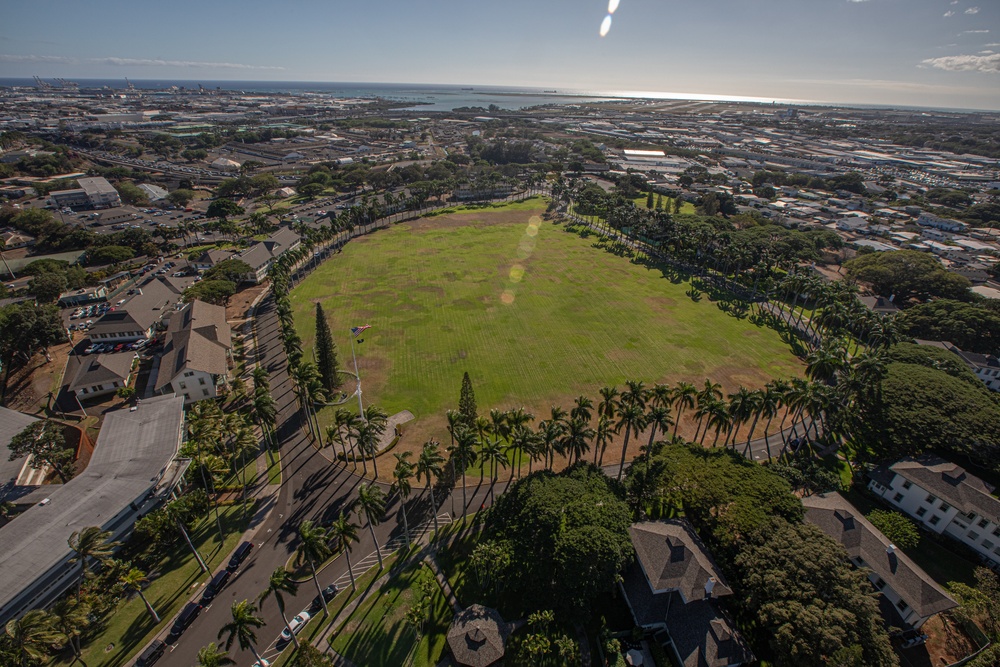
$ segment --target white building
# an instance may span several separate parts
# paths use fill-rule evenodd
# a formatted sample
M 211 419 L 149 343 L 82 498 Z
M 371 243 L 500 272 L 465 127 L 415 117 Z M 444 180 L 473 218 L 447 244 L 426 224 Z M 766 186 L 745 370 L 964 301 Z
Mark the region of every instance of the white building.
M 952 343 L 945 341 L 930 341 L 917 339 L 916 342 L 921 345 L 928 345 L 948 350 L 959 356 L 976 376 L 992 391 L 1000 392 L 1000 360 L 995 356 L 963 351 Z
M 212 168 L 221 171 L 230 171 L 234 172 L 239 170 L 241 166 L 241 163 L 235 161 L 227 158 L 219 157 L 211 163 Z
M 227 385 L 231 345 L 231 329 L 226 319 L 225 308 L 196 300 L 171 317 L 166 336 L 155 387 L 156 392 L 183 395 L 185 404 L 216 397 L 219 387 Z
M 991 487 L 959 466 L 931 454 L 913 458 L 907 457 L 890 466 L 877 469 L 870 474 L 869 489 L 884 498 L 888 503 L 918 521 L 927 529 L 947 536 L 971 548 L 993 567 L 1000 567 L 1000 500 L 993 496 Z

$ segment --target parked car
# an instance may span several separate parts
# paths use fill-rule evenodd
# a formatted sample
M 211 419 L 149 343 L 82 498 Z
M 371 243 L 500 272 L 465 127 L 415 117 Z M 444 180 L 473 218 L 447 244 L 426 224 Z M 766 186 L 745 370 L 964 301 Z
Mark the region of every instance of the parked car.
M 217 596 L 228 582 L 232 574 L 227 570 L 222 570 L 214 576 L 205 589 L 202 596 L 202 603 L 210 601 Z
M 200 613 L 203 607 L 199 603 L 189 602 L 185 606 L 172 627 L 167 639 L 168 643 L 176 642 L 183 633 Z
M 244 541 L 236 550 L 230 560 L 226 570 L 234 573 L 250 554 L 253 548 L 253 543 L 249 541 Z
M 162 640 L 154 640 L 143 652 L 137 659 L 135 663 L 135 667 L 150 667 L 158 661 L 165 651 L 166 645 Z
M 322 591 L 322 599 L 328 602 L 334 598 L 338 592 L 338 590 L 335 584 L 331 584 Z M 316 595 L 313 599 L 309 609 L 315 612 L 323 607 L 320 595 Z
M 288 626 L 282 631 L 280 636 L 283 641 L 291 641 L 293 634 L 298 634 L 305 625 L 310 620 L 311 616 L 308 611 L 302 611 L 290 620 Z M 288 632 L 290 628 L 292 632 Z

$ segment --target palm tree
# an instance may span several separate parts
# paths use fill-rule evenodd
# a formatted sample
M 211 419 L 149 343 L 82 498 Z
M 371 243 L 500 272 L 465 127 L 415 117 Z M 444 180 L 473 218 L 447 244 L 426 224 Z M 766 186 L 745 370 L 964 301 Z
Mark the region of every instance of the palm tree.
M 264 601 L 273 594 L 283 621 L 289 633 L 296 648 L 300 647 L 297 638 L 290 626 L 285 613 L 284 594 L 295 596 L 298 584 L 292 579 L 289 573 L 283 566 L 279 566 L 270 575 L 267 588 L 258 595 L 258 605 L 261 609 Z
M 454 433 L 454 443 L 452 448 L 452 461 L 461 468 L 462 483 L 463 519 L 466 517 L 467 511 L 466 473 L 469 466 L 474 465 L 477 455 L 475 447 L 477 440 L 476 434 L 464 425 L 458 425 Z
M 592 416 L 592 410 L 594 406 L 593 400 L 586 396 L 580 395 L 574 401 L 575 405 L 570 412 L 571 419 L 578 419 L 582 421 L 588 425 Z
M 638 433 L 644 428 L 645 422 L 645 416 L 643 407 L 636 402 L 630 402 L 624 405 L 619 413 L 619 418 L 615 428 L 616 433 L 625 427 L 625 434 L 619 472 L 617 478 L 620 481 L 622 475 L 627 454 L 628 443 L 632 432 Z
M 378 479 L 377 459 L 378 449 L 384 427 L 381 432 L 377 422 L 369 421 L 365 421 L 358 426 L 355 432 L 356 443 L 362 455 L 362 460 L 364 463 L 366 457 L 370 457 L 373 464 L 374 479 Z
M 14 652 L 20 659 L 21 667 L 40 662 L 47 658 L 50 647 L 61 642 L 60 633 L 54 628 L 51 616 L 43 610 L 30 610 L 19 619 L 11 619 L 6 625 L 5 629 Z
M 561 445 L 570 462 L 575 458 L 575 462 L 579 462 L 580 458 L 589 452 L 590 448 L 590 442 L 595 435 L 595 431 L 589 427 L 589 420 L 585 420 L 579 416 L 571 419 L 567 426 Z
M 560 421 L 552 420 L 544 420 L 538 424 L 540 440 L 545 462 L 545 468 L 550 470 L 554 462 L 554 457 L 555 449 L 562 437 L 565 431 L 566 425 Z
M 675 422 L 670 413 L 670 408 L 666 405 L 656 405 L 650 409 L 645 419 L 647 425 L 651 427 L 649 439 L 646 449 L 646 457 L 648 457 L 653 445 L 657 428 L 664 432 Z
M 613 421 L 605 415 L 599 415 L 597 427 L 595 430 L 595 450 L 594 465 L 603 466 L 603 457 L 608 444 L 610 441 L 613 428 Z
M 214 641 L 199 649 L 197 656 L 198 667 L 223 667 L 236 664 L 234 660 L 227 655 L 227 652 L 220 649 Z
M 68 540 L 69 547 L 76 554 L 68 561 L 79 563 L 80 567 L 80 577 L 78 582 L 77 599 L 80 599 L 82 583 L 85 577 L 88 559 L 93 559 L 101 563 L 106 563 L 111 557 L 115 548 L 120 544 L 116 542 L 109 542 L 112 533 L 95 526 L 91 526 L 72 533 Z
M 599 393 L 602 398 L 598 404 L 597 411 L 598 415 L 602 415 L 612 420 L 615 418 L 619 404 L 618 396 L 620 391 L 615 387 L 606 387 L 600 388 Z
M 495 486 L 499 473 L 500 468 L 506 468 L 508 464 L 506 453 L 497 443 L 489 442 L 484 445 L 481 451 L 481 457 L 490 467 L 490 476 L 491 482 L 489 490 L 491 498 L 495 499 Z
M 408 451 L 404 452 L 398 452 L 393 454 L 397 461 L 396 465 L 393 472 L 394 482 L 392 487 L 399 495 L 403 517 L 405 537 L 408 549 L 410 546 L 410 539 L 408 527 L 408 522 L 405 505 L 406 501 L 410 494 L 412 489 L 410 481 L 414 474 L 412 465 L 408 460 L 412 453 Z
M 374 532 L 374 526 L 380 523 L 385 514 L 386 500 L 384 492 L 373 483 L 366 485 L 361 485 L 358 490 L 358 504 L 364 511 L 376 549 L 380 571 L 383 567 L 383 563 L 379 544 Z
M 636 380 L 626 380 L 627 389 L 621 392 L 621 403 L 623 406 L 628 404 L 637 405 L 644 411 L 646 406 L 648 392 L 645 387 L 644 382 Z
M 721 384 L 713 383 L 706 378 L 703 390 L 699 391 L 696 397 L 697 408 L 696 415 L 698 422 L 694 438 L 696 441 L 704 419 L 709 414 L 712 403 L 722 398 Z M 704 434 L 701 440 L 704 441 Z
M 432 479 L 441 476 L 444 457 L 440 454 L 440 444 L 432 439 L 425 442 L 416 464 L 416 477 L 419 483 L 421 477 L 425 478 L 432 505 L 433 519 L 436 534 L 438 530 L 437 510 L 432 485 Z
M 322 589 L 319 583 L 316 567 L 316 562 L 323 563 L 332 553 L 328 543 L 329 537 L 325 529 L 310 520 L 305 520 L 300 525 L 298 531 L 300 542 L 296 551 L 299 558 L 306 561 L 310 567 L 314 583 L 323 603 L 324 615 L 329 614 L 326 602 L 322 595 Z
M 250 650 L 258 662 L 262 662 L 255 646 L 257 639 L 254 629 L 264 626 L 264 620 L 254 613 L 253 607 L 249 601 L 245 599 L 238 602 L 234 602 L 231 608 L 232 620 L 220 629 L 217 638 L 221 639 L 223 635 L 228 635 L 225 644 L 226 651 L 230 650 L 234 642 L 238 642 L 241 650 Z
M 53 606 L 51 615 L 55 628 L 64 635 L 74 655 L 75 660 L 87 667 L 82 658 L 79 640 L 81 635 L 88 626 L 91 608 L 87 603 L 78 602 L 72 597 L 64 597 Z
M 715 399 L 709 405 L 708 422 L 706 426 L 705 433 L 702 437 L 702 445 L 709 428 L 715 426 L 715 436 L 713 440 L 712 446 L 715 447 L 722 430 L 728 428 L 732 422 L 730 410 L 727 403 L 723 400 Z
M 677 383 L 673 393 L 673 400 L 672 405 L 677 409 L 677 416 L 675 420 L 673 436 L 676 436 L 681 416 L 685 409 L 693 409 L 696 405 L 696 399 L 698 394 L 697 389 L 692 383 L 682 381 Z
M 728 396 L 729 422 L 727 433 L 723 444 L 726 446 L 732 437 L 735 450 L 735 442 L 739 427 L 748 420 L 753 413 L 753 407 L 751 404 L 751 391 L 745 387 L 740 386 L 737 392 L 733 393 Z
M 132 568 L 119 574 L 119 580 L 125 589 L 132 591 L 138 594 L 142 600 L 155 624 L 158 624 L 161 620 L 157 613 L 145 596 L 142 590 L 143 584 L 147 583 L 148 579 L 145 573 L 138 568 Z
M 352 544 L 358 541 L 358 525 L 351 522 L 345 514 L 341 513 L 337 519 L 332 522 L 329 531 L 329 536 L 337 541 L 341 550 L 345 553 L 346 558 L 353 591 L 357 590 L 350 557 L 350 553 L 352 549 Z
M 764 389 L 759 392 L 759 401 L 757 404 L 758 409 L 755 418 L 754 423 L 751 427 L 751 435 L 759 418 L 763 416 L 766 420 L 764 428 L 764 436 L 769 460 L 771 456 L 769 437 L 768 432 L 773 418 L 777 415 L 781 399 L 781 395 L 777 389 L 778 381 L 772 381 L 767 384 Z

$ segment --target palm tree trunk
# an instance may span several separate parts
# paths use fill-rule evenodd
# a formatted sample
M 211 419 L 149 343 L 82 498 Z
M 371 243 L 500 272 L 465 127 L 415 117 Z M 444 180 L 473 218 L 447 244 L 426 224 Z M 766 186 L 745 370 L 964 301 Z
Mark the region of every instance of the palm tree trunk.
M 437 510 L 433 490 L 431 483 L 430 476 L 428 475 L 427 489 L 429 493 L 432 505 L 433 519 L 435 530 L 435 535 L 439 529 L 438 526 Z
M 405 507 L 405 503 L 404 498 L 400 497 L 402 513 L 403 515 L 404 531 L 407 547 L 409 550 L 411 543 L 408 527 L 408 521 Z
M 176 523 L 180 530 L 187 544 L 193 553 L 203 572 L 207 573 L 209 570 L 201 556 L 193 544 L 185 528 L 179 519 L 175 519 Z
M 356 592 L 356 584 L 351 562 L 350 555 L 350 550 L 345 548 L 344 550 L 347 561 L 349 573 L 350 578 L 352 586 L 352 591 Z
M 155 610 L 149 602 L 144 595 L 142 591 L 137 588 L 136 591 L 142 600 L 146 607 L 153 620 L 154 624 L 159 624 L 161 619 L 160 618 Z
M 619 474 L 618 472 L 617 480 L 620 481 L 622 476 L 625 461 L 627 454 L 627 450 L 628 444 L 630 437 L 630 433 L 631 425 L 629 424 L 626 428 L 626 433 L 623 445 L 622 457 L 621 455 Z
M 769 428 L 773 420 L 773 416 L 770 416 L 767 421 L 765 427 L 765 436 L 764 436 L 768 457 L 768 459 L 771 459 L 771 454 L 769 438 Z
M 310 557 L 308 560 L 312 573 L 312 577 L 324 609 L 324 617 L 329 615 L 328 607 L 325 598 L 322 594 L 322 589 L 319 583 L 317 570 L 313 561 Z
M 747 447 L 749 448 L 754 430 L 758 422 L 760 415 L 759 410 L 755 415 L 749 431 L 747 435 Z M 766 438 L 766 430 L 765 432 L 765 440 Z
M 263 664 L 262 659 L 253 643 L 248 643 L 248 647 L 258 663 Z
M 369 528 L 374 542 L 376 547 L 376 552 L 380 570 L 384 569 L 383 568 L 383 564 L 380 547 L 376 536 L 374 530 L 374 525 L 372 521 L 370 516 L 367 516 L 368 520 Z
M 466 478 L 466 474 L 465 465 L 463 460 L 462 483 L 463 513 L 462 511 L 463 521 L 466 517 L 467 511 L 467 501 Z
M 280 593 L 276 593 L 276 601 L 278 602 L 279 612 L 283 622 L 285 625 L 288 632 L 292 636 L 292 641 L 296 649 L 300 648 L 296 635 L 292 630 L 286 616 L 284 605 Z

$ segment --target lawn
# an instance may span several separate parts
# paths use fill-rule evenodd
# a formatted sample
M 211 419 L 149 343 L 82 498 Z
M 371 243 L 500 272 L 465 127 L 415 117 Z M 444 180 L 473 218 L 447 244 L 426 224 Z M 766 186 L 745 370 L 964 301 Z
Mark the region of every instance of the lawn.
M 688 285 L 668 279 L 660 269 L 635 263 L 594 246 L 597 237 L 587 238 L 541 218 L 543 206 L 536 200 L 499 207 L 467 210 L 406 222 L 350 242 L 342 253 L 318 268 L 291 293 L 297 329 L 304 342 L 306 359 L 312 356 L 315 302 L 322 302 L 333 329 L 342 367 L 352 370 L 350 326 L 372 324 L 355 347 L 366 401 L 377 403 L 391 414 L 406 408 L 416 415 L 399 446 L 411 450 L 431 436 L 446 439 L 444 411 L 456 407 L 463 371 L 471 375 L 481 415 L 491 408 L 523 406 L 536 415 L 547 413 L 550 405 L 568 406 L 581 393 L 596 398 L 598 388 L 636 378 L 650 383 L 684 380 L 701 384 L 709 376 L 729 393 L 742 384 L 755 389 L 773 378 L 800 375 L 801 365 L 775 332 L 725 314 L 707 298 L 695 303 L 685 295 Z M 319 418 L 329 424 L 333 409 L 327 409 Z M 680 429 L 693 435 L 693 421 Z
M 691 202 L 682 202 L 680 214 L 696 214 L 696 208 Z M 666 196 L 661 196 L 663 203 L 664 211 L 673 212 L 673 198 Z M 634 198 L 635 205 L 641 209 L 646 209 L 647 198 L 645 194 Z M 654 192 L 654 209 L 657 196 Z
M 416 667 L 436 665 L 444 652 L 447 630 L 453 616 L 431 570 L 420 561 L 412 558 L 401 563 L 400 567 L 377 593 L 361 603 L 338 631 L 332 646 L 336 651 L 356 664 L 368 667 L 411 665 Z M 405 614 L 415 602 L 423 582 L 431 583 L 431 605 L 420 642 L 416 641 L 414 630 L 405 620 Z
M 159 569 L 161 574 L 152 579 L 144 593 L 163 621 L 155 626 L 138 595 L 121 604 L 116 612 L 109 618 L 107 627 L 83 647 L 83 661 L 91 667 L 118 667 L 126 664 L 154 634 L 172 622 L 172 618 L 188 600 L 191 595 L 211 575 L 203 573 L 183 540 L 163 560 Z M 220 549 L 218 531 L 213 517 L 200 521 L 190 537 L 211 571 L 227 559 L 239 540 L 245 527 L 240 505 L 219 508 L 226 539 Z M 71 664 L 72 657 L 69 653 L 52 663 L 59 666 Z M 252 516 L 253 509 L 251 505 L 248 512 Z

